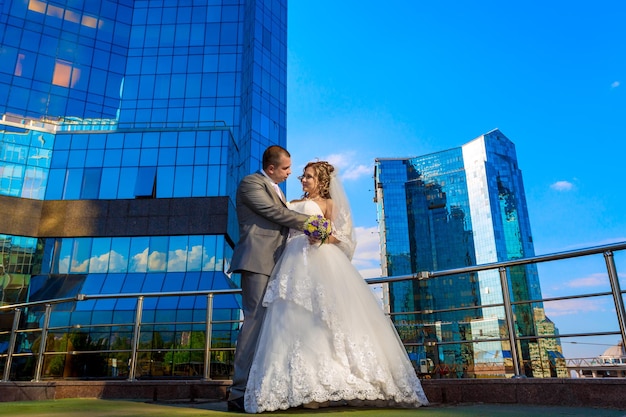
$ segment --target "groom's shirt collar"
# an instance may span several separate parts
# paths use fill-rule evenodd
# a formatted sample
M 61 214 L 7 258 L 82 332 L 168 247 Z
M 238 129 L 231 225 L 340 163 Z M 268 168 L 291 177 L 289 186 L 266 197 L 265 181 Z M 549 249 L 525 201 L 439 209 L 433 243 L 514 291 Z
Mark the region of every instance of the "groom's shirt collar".
M 260 171 L 270 182 L 270 183 L 274 189 L 274 190 L 280 199 L 281 201 L 286 202 L 286 199 L 284 194 L 277 183 L 274 182 L 267 174 L 262 168 Z
M 276 184 L 268 175 L 263 169 L 260 169 L 260 173 L 263 175 L 269 180 L 272 185 Z

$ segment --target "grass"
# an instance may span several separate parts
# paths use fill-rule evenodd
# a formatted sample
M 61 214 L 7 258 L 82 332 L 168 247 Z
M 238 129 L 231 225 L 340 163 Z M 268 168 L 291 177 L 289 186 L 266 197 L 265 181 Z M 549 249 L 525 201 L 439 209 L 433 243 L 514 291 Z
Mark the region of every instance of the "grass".
M 0 403 L 0 416 L 23 417 L 180 417 L 192 416 L 219 417 L 242 415 L 227 412 L 224 403 L 184 403 L 158 404 L 135 401 L 88 399 L 64 399 L 60 400 L 6 402 Z M 329 417 L 335 415 L 342 415 L 348 417 L 525 417 L 530 416 L 553 417 L 584 417 L 588 416 L 601 417 L 626 417 L 626 410 L 536 406 L 475 404 L 474 405 L 436 406 L 409 410 L 403 409 L 382 409 L 347 407 L 324 408 L 317 410 L 292 409 L 285 411 L 261 414 L 265 416 L 310 416 Z

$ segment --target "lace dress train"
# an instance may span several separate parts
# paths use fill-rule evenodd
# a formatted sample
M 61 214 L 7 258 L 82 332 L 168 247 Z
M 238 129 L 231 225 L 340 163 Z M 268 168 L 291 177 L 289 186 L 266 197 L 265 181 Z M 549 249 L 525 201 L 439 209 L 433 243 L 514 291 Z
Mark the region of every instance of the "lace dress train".
M 429 404 L 419 380 L 391 321 L 383 312 L 370 289 L 346 255 L 334 244 L 310 245 L 307 236 L 293 232 L 269 282 L 264 301 L 267 311 L 245 392 L 246 412 L 257 413 L 294 407 L 313 402 L 364 400 L 379 406 L 414 407 Z M 292 204 L 293 209 L 309 214 L 321 214 L 318 205 L 311 201 Z

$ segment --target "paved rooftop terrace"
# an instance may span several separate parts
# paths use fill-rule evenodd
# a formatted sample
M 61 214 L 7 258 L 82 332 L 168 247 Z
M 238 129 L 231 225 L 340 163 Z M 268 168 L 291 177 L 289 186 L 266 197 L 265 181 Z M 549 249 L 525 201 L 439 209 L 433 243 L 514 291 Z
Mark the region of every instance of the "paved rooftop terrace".
M 25 401 L 3 403 L 0 409 L 0 416 L 23 417 L 153 417 L 188 417 L 192 416 L 217 417 L 247 415 L 226 412 L 226 403 L 222 401 L 166 402 L 159 403 L 136 401 L 92 399 L 65 399 L 61 400 Z M 626 410 L 583 407 L 483 404 L 458 404 L 456 405 L 436 405 L 409 410 L 403 409 L 385 409 L 350 407 L 323 408 L 316 410 L 307 410 L 299 408 L 278 412 L 260 414 L 264 416 L 309 416 L 330 417 L 334 416 L 355 417 L 529 417 L 626 417 Z

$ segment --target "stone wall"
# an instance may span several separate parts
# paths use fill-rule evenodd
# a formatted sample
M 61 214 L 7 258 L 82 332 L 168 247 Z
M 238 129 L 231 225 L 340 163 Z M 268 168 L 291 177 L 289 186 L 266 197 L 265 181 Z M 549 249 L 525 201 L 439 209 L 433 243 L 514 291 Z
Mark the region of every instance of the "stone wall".
M 438 379 L 421 381 L 427 396 L 432 404 L 465 404 L 470 403 L 538 405 L 626 409 L 626 378 L 600 379 L 520 379 Z M 164 401 L 225 400 L 231 381 L 172 380 L 168 381 L 71 381 L 33 382 L 0 382 L 0 401 L 26 401 L 73 398 L 130 399 L 153 401 Z

